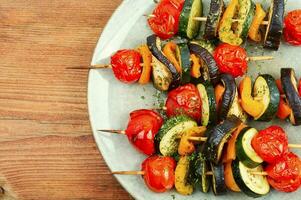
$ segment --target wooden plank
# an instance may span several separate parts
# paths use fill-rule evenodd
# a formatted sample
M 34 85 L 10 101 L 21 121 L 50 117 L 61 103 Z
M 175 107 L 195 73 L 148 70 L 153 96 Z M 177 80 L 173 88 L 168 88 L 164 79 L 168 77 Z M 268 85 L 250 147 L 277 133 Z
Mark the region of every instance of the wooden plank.
M 87 71 L 68 71 L 65 67 L 84 66 L 89 65 L 99 35 L 112 13 L 122 0 L 89 0 L 85 1 L 67 0 L 27 0 L 2 0 L 0 6 L 0 100 L 0 173 L 3 179 L 6 199 L 13 197 L 20 199 L 117 199 L 126 200 L 130 199 L 129 195 L 122 189 L 113 176 L 109 175 L 109 171 L 104 161 L 98 151 L 92 136 L 88 119 L 86 98 L 87 88 Z

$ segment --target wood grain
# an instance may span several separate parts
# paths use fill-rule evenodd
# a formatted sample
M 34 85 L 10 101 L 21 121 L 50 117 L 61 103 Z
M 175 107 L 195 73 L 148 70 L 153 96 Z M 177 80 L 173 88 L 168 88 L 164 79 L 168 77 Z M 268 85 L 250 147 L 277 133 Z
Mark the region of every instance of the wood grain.
M 113 176 L 108 175 L 109 171 L 104 161 L 96 148 L 88 120 L 86 96 L 87 90 L 87 71 L 72 71 L 64 69 L 67 67 L 88 66 L 99 35 L 114 10 L 120 4 L 121 0 L 88 0 L 84 1 L 74 0 L 1 0 L 0 5 L 0 131 L 0 172 L 2 177 L 1 181 L 5 192 L 6 199 L 97 199 L 117 199 L 126 200 L 130 199 L 129 195 L 122 189 Z

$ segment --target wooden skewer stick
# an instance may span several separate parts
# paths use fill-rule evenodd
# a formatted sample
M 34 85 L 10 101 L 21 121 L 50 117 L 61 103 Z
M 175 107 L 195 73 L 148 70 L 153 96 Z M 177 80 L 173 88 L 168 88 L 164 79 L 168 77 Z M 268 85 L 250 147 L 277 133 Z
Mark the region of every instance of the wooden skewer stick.
M 112 174 L 119 175 L 145 175 L 145 172 L 143 171 L 114 171 L 116 172 L 112 172 Z M 262 172 L 250 171 L 248 172 L 254 175 L 259 175 L 266 176 L 268 175 L 267 172 Z M 205 173 L 207 174 L 205 175 L 209 176 L 213 175 L 213 172 L 211 171 L 209 171 Z
M 68 67 L 65 69 L 111 69 L 112 67 L 112 65 L 108 64 L 94 64 L 96 65 L 92 65 L 89 67 Z M 141 66 L 143 67 L 144 66 L 142 62 L 140 65 Z
M 126 131 L 124 130 L 97 130 L 97 131 L 111 133 L 122 134 L 126 134 Z
M 190 141 L 199 142 L 203 142 L 207 141 L 207 137 L 200 137 L 192 136 L 188 138 Z M 124 130 L 99 130 L 97 131 L 104 132 L 113 133 L 120 134 L 124 134 L 122 135 L 126 134 L 126 131 Z M 301 144 L 288 144 L 289 149 L 290 148 L 294 148 L 301 149 Z M 180 139 L 179 137 L 178 139 Z
M 249 57 L 248 56 L 247 61 L 258 61 L 267 60 L 271 60 L 274 58 L 271 56 L 252 56 L 254 57 Z
M 198 21 L 205 22 L 207 21 L 207 17 L 194 17 L 193 20 Z M 152 14 L 144 14 L 143 16 L 150 18 L 156 17 L 156 15 Z M 267 25 L 270 23 L 267 21 L 262 21 L 261 25 Z M 236 19 L 232 19 L 232 22 L 238 22 L 242 20 Z

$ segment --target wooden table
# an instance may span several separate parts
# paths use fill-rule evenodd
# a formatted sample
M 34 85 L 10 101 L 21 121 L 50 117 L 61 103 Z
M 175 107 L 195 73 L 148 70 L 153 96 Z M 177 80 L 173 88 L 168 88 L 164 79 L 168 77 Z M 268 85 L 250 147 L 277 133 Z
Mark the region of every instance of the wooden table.
M 114 10 L 120 4 L 121 0 L 28 0 L 1 0 L 0 5 L 0 134 L 0 175 L 3 179 L 1 183 L 5 193 L 6 199 L 37 199 L 41 200 L 54 199 L 119 199 L 126 200 L 130 199 L 129 195 L 122 189 L 113 176 L 109 175 L 109 171 L 96 146 L 92 135 L 88 118 L 86 97 L 87 89 L 87 71 L 74 71 L 66 70 L 65 67 L 88 66 L 99 35 Z

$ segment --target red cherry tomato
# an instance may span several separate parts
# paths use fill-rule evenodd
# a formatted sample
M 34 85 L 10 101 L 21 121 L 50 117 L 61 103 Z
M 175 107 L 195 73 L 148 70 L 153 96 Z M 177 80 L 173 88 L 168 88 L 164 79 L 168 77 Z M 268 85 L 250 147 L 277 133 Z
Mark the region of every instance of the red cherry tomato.
M 294 10 L 288 13 L 284 20 L 284 27 L 285 25 L 284 32 L 284 37 L 287 42 L 293 45 L 301 45 L 301 9 L 297 10 Z
M 269 163 L 272 163 L 279 159 L 288 152 L 288 140 L 286 134 L 282 128 L 278 126 L 271 126 L 266 129 L 259 131 L 254 137 L 251 142 L 252 146 L 258 155 L 265 161 Z
M 142 67 L 140 66 L 141 62 L 141 56 L 137 51 L 133 50 L 118 50 L 111 58 L 111 63 L 114 74 L 117 79 L 123 82 L 128 83 L 132 83 L 138 81 L 141 75 L 142 71 Z
M 301 183 L 301 162 L 297 155 L 294 155 L 296 154 L 290 152 L 282 157 L 282 158 L 276 160 L 276 162 L 272 164 L 270 164 L 266 167 L 266 171 L 268 174 L 268 180 L 271 185 L 277 190 L 285 192 L 291 192 L 295 191 L 300 187 Z
M 142 163 L 142 171 L 144 171 L 144 180 L 149 189 L 150 189 L 155 192 L 161 193 L 171 189 L 173 188 L 175 181 L 174 171 L 176 166 L 176 164 L 175 160 L 171 157 L 163 157 L 155 155 L 148 158 Z
M 195 85 L 191 84 L 187 84 L 183 86 L 181 86 L 169 92 L 168 95 L 166 103 L 167 110 L 166 113 L 168 117 L 177 116 L 175 115 L 185 114 L 198 121 L 200 120 L 201 116 L 201 105 L 202 107 L 200 95 Z
M 164 39 L 168 39 L 174 36 L 178 31 L 179 22 L 179 18 L 181 10 L 177 9 L 170 1 L 164 1 L 159 3 L 153 12 L 154 17 L 150 17 L 148 20 L 149 25 L 153 32 L 161 38 Z
M 173 5 L 180 11 L 181 11 L 185 2 L 185 0 L 163 0 L 159 3 L 164 2 L 169 2 Z
M 247 61 L 247 54 L 245 50 L 241 47 L 223 43 L 218 46 L 215 50 L 213 54 L 215 60 L 219 68 L 219 69 L 222 73 L 226 73 L 230 74 L 234 77 L 236 77 L 241 76 L 245 74 L 248 68 Z
M 151 110 L 147 110 L 143 109 L 142 110 L 138 110 L 131 113 L 130 116 L 130 120 L 129 122 L 126 130 L 126 134 L 130 142 L 141 152 L 147 155 L 151 155 L 155 153 L 154 138 L 156 134 L 157 134 L 163 123 L 163 120 L 161 116 L 157 113 Z
M 299 96 L 301 97 L 301 79 L 300 77 L 299 86 L 299 90 L 298 88 L 299 92 Z

